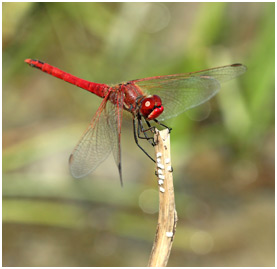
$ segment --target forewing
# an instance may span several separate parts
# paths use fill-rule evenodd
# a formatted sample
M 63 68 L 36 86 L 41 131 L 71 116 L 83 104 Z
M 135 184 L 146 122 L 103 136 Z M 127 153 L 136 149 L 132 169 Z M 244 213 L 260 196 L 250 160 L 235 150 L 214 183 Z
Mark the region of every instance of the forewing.
M 231 64 L 233 65 L 229 65 L 218 67 L 212 68 L 200 71 L 188 73 L 188 76 L 202 76 L 206 76 L 214 78 L 220 82 L 225 82 L 234 78 L 241 75 L 246 72 L 247 68 L 247 67 L 241 64 Z M 182 76 L 182 74 L 180 75 L 176 75 L 178 76 Z
M 160 81 L 150 81 L 138 82 L 137 84 L 147 95 L 151 95 L 156 94 L 161 98 L 164 111 L 157 119 L 162 121 L 169 118 L 176 116 L 181 113 L 189 109 L 199 105 L 205 102 L 215 95 L 219 91 L 220 87 L 219 83 L 216 79 L 209 77 L 187 77 L 180 79 L 172 79 L 168 80 L 164 79 Z
M 164 120 L 175 116 L 189 109 L 199 105 L 205 102 L 214 96 L 220 90 L 220 82 L 224 82 L 242 74 L 246 71 L 246 67 L 240 64 L 235 64 L 231 65 L 209 69 L 197 72 L 156 77 L 135 80 L 132 82 L 139 86 L 146 95 L 156 95 L 160 96 L 165 111 L 158 117 L 158 120 Z
M 107 103 L 108 97 L 106 96 L 99 107 L 90 124 L 82 136 L 80 140 L 70 156 L 69 160 L 70 170 L 72 175 L 76 178 L 80 178 L 85 176 L 90 173 L 102 162 L 107 158 L 112 149 L 109 132 L 108 115 L 105 110 Z

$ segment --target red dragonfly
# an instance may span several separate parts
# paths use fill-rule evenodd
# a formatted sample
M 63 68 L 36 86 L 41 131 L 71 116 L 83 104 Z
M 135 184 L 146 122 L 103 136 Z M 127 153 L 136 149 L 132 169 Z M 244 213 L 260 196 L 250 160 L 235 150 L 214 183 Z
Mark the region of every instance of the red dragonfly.
M 241 64 L 233 64 L 190 73 L 169 75 L 165 76 L 158 76 L 134 80 L 110 86 L 109 85 L 96 83 L 81 79 L 46 63 L 42 62 L 38 60 L 26 59 L 25 62 L 53 76 L 75 85 L 97 95 L 103 99 L 90 124 L 83 134 L 80 140 L 70 156 L 69 161 L 71 173 L 75 178 L 80 178 L 85 176 L 92 172 L 112 152 L 119 171 L 120 179 L 122 186 L 121 151 L 121 130 L 123 110 L 130 112 L 133 117 L 133 129 L 135 141 L 139 148 L 150 158 L 154 161 L 151 157 L 138 143 L 138 138 L 152 140 L 153 145 L 153 137 L 148 137 L 147 132 L 153 128 L 149 121 L 152 120 L 170 130 L 171 129 L 159 122 L 176 116 L 189 109 L 199 105 L 205 102 L 214 96 L 220 90 L 220 83 L 234 78 L 244 73 L 247 68 Z M 148 129 L 143 128 L 143 122 L 147 124 Z

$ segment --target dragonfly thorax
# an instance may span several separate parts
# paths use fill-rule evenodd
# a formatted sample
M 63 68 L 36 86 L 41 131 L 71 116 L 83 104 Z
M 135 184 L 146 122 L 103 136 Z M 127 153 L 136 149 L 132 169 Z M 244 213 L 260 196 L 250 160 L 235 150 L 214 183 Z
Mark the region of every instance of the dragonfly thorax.
M 147 97 L 142 99 L 140 107 L 140 112 L 147 120 L 151 120 L 156 118 L 162 113 L 164 109 L 162 105 L 162 102 L 160 97 L 156 95 L 152 95 L 154 96 Z

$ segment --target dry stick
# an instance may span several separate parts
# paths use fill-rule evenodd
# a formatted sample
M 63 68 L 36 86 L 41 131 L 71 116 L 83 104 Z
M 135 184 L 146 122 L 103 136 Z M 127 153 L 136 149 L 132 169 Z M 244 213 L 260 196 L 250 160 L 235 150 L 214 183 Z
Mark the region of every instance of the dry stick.
M 159 212 L 158 223 L 156 232 L 156 236 L 154 242 L 148 265 L 150 267 L 165 267 L 168 261 L 172 245 L 175 233 L 177 221 L 177 213 L 175 209 L 174 191 L 173 182 L 172 168 L 171 164 L 170 151 L 170 137 L 168 129 L 165 129 L 159 132 L 156 128 L 155 133 L 155 141 L 157 144 L 155 147 L 159 192 Z

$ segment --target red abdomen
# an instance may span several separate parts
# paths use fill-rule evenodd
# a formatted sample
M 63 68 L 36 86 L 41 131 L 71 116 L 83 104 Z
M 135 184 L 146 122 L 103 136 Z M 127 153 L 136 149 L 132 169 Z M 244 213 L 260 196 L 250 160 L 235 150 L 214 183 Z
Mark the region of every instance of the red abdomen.
M 61 79 L 69 83 L 73 84 L 77 86 L 93 93 L 103 98 L 107 93 L 109 88 L 111 88 L 109 86 L 105 84 L 101 84 L 92 82 L 82 79 L 79 78 L 61 70 L 55 67 L 37 60 L 27 59 L 24 61 L 30 65 L 30 66 L 35 67 L 53 76 Z

